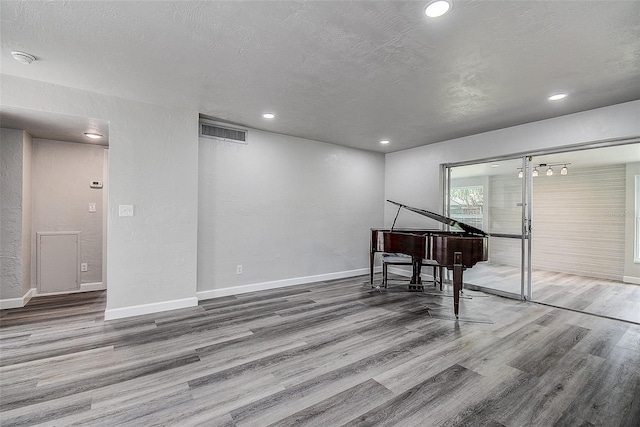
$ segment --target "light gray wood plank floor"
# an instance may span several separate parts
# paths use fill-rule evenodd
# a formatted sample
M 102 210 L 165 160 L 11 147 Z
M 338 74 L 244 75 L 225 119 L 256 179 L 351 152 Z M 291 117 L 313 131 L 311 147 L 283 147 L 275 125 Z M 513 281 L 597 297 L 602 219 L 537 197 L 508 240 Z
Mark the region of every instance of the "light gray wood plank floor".
M 594 278 L 542 270 L 533 270 L 532 279 L 532 300 L 538 302 L 554 306 L 617 319 L 624 320 L 640 324 L 640 285 L 631 284 L 613 280 Z M 465 282 L 480 286 L 520 294 L 520 269 L 515 267 L 489 263 L 479 263 L 464 273 Z
M 450 285 L 441 292 L 428 286 L 424 293 L 410 293 L 398 279 L 382 292 L 371 289 L 365 276 L 201 301 L 197 307 L 114 321 L 104 322 L 105 292 L 33 298 L 25 308 L 0 311 L 0 425 L 30 425 L 153 426 L 157 425 L 258 426 L 622 426 L 640 426 L 640 325 L 469 291 L 462 297 L 459 321 L 454 319 Z

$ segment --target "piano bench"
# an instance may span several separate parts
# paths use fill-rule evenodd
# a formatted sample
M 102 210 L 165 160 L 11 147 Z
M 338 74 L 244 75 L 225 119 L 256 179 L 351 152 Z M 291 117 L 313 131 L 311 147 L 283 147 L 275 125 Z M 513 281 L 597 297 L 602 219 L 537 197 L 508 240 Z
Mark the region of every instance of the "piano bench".
M 387 289 L 387 283 L 388 265 L 412 265 L 412 257 L 403 254 L 387 253 L 382 253 L 382 265 L 383 275 L 382 286 Z M 440 290 L 442 290 L 442 276 L 443 268 L 436 262 L 432 260 L 422 260 L 422 267 L 433 267 L 433 274 L 432 274 L 434 286 L 438 284 L 440 285 Z M 412 286 L 422 286 L 420 285 L 409 285 Z

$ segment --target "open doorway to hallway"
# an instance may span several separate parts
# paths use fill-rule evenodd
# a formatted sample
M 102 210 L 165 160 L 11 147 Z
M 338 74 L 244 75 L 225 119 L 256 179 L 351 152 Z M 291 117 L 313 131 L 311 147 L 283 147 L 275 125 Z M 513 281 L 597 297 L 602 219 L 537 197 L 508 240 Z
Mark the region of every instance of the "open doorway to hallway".
M 106 289 L 106 238 L 108 203 L 108 160 L 109 128 L 108 121 L 21 109 L 3 106 L 0 112 L 3 136 L 3 152 L 9 150 L 16 153 L 3 179 L 3 186 L 12 183 L 21 190 L 6 198 L 3 192 L 3 205 L 16 213 L 16 221 L 20 227 L 11 227 L 12 220 L 3 216 L 2 227 L 4 235 L 13 233 L 16 244 L 12 246 L 15 273 L 2 278 L 1 308 L 23 307 L 33 296 L 80 292 Z

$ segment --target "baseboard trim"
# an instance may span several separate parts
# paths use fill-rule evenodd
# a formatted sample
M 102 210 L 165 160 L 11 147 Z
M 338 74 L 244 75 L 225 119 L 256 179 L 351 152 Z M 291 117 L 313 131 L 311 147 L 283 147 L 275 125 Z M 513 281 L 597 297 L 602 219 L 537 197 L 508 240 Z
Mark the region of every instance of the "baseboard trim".
M 96 282 L 92 283 L 81 284 L 80 289 L 66 291 L 56 292 L 42 293 L 38 292 L 37 288 L 33 288 L 33 296 L 36 297 L 50 296 L 71 294 L 87 292 L 103 290 L 106 290 L 106 286 L 103 285 L 103 282 Z
M 35 288 L 32 288 L 27 291 L 23 297 L 17 298 L 4 299 L 0 299 L 0 309 L 5 309 L 20 308 L 25 306 L 30 299 L 34 296 L 35 292 Z
M 130 317 L 149 314 L 166 311 L 197 306 L 198 304 L 198 299 L 194 297 L 180 299 L 140 305 L 105 310 L 105 320 L 113 320 Z
M 200 291 L 196 293 L 198 300 L 203 300 L 247 293 L 264 290 L 274 289 L 284 287 L 318 282 L 352 277 L 369 274 L 369 268 L 358 269 L 318 275 L 279 280 L 224 288 L 204 291 Z M 380 266 L 373 270 L 380 271 Z
M 628 283 L 640 285 L 640 277 L 627 276 L 623 276 L 623 281 L 624 283 Z
M 106 286 L 104 286 L 103 282 L 95 282 L 91 283 L 85 283 L 81 284 L 80 292 L 85 292 L 101 290 L 106 290 Z

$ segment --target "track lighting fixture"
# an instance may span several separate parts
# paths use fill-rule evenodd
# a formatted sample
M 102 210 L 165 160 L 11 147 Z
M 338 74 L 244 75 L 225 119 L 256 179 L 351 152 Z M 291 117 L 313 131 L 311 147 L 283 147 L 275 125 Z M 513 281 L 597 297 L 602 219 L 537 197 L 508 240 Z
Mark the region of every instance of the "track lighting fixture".
M 532 165 L 533 169 L 531 173 L 532 177 L 538 177 L 539 173 L 538 168 L 542 168 L 546 167 L 546 176 L 552 176 L 554 172 L 552 166 L 563 166 L 560 171 L 560 174 L 564 176 L 568 175 L 568 170 L 567 165 L 570 165 L 572 163 L 564 163 L 552 164 L 540 163 L 542 164 Z M 518 172 L 518 178 L 524 178 L 524 172 L 522 168 L 517 168 Z

